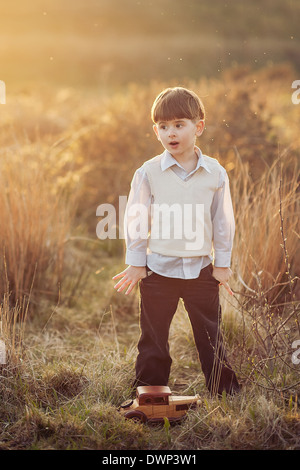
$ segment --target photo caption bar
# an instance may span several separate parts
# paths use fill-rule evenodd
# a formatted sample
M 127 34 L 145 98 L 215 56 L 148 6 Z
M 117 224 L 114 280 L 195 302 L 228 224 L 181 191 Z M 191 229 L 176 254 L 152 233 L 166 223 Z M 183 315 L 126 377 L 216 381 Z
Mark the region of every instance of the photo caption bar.
M 138 451 L 133 453 L 127 452 L 123 455 L 118 452 L 110 453 L 106 453 L 102 456 L 101 461 L 102 465 L 120 465 L 125 466 L 131 468 L 136 468 L 137 466 L 154 465 L 160 465 L 158 464 L 167 465 L 197 465 L 197 454 L 194 452 L 183 452 L 177 451 L 173 453 L 169 451 L 163 452 L 157 451 L 150 452 Z

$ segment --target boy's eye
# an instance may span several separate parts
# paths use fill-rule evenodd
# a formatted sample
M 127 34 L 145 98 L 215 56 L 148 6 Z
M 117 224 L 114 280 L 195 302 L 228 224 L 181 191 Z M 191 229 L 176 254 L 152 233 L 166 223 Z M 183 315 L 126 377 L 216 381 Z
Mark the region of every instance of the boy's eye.
M 162 125 L 159 125 L 159 129 L 165 130 L 169 127 L 168 126 L 164 124 L 160 124 Z M 178 123 L 174 126 L 177 128 L 179 128 L 183 127 L 183 124 L 182 123 Z

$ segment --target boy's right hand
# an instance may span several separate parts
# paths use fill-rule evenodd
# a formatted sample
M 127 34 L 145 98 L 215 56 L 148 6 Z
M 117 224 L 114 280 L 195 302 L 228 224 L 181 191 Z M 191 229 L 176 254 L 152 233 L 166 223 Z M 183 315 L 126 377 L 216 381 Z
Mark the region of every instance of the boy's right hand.
M 147 276 L 146 269 L 146 267 L 144 267 L 128 266 L 125 270 L 111 278 L 114 279 L 123 278 L 113 287 L 119 291 L 120 292 L 124 290 L 127 286 L 129 286 L 125 294 L 128 295 L 139 281 Z

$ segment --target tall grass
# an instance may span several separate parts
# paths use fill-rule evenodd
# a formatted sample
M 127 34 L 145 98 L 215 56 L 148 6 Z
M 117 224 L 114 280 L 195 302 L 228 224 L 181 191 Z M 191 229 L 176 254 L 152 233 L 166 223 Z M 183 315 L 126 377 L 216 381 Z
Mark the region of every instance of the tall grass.
M 242 325 L 240 335 L 239 346 L 241 373 L 246 379 L 268 390 L 284 393 L 292 390 L 295 394 L 300 382 L 298 368 L 292 362 L 292 342 L 300 336 L 299 255 L 299 211 L 300 203 L 298 158 L 287 151 L 278 156 L 261 177 L 254 181 L 249 177 L 248 164 L 243 163 L 236 149 L 237 161 L 235 171 L 240 176 L 232 179 L 232 191 L 236 217 L 236 231 L 235 246 L 233 254 L 234 288 L 236 304 L 232 305 L 236 311 L 235 320 Z
M 47 150 L 38 144 L 34 144 L 12 151 L 7 151 L 2 155 L 0 175 L 0 208 L 2 216 L 2 222 L 0 228 L 1 252 L 1 296 L 9 292 L 11 302 L 22 302 L 23 296 L 28 296 L 33 284 L 31 302 L 37 302 L 37 295 L 48 294 L 54 299 L 58 297 L 60 285 L 62 281 L 65 247 L 65 242 L 70 230 L 75 207 L 76 189 L 71 187 L 72 182 L 66 180 L 61 186 L 61 179 L 68 180 L 67 175 L 58 174 L 60 166 L 57 160 L 56 152 Z M 71 179 L 76 180 L 76 175 L 71 175 Z
M 260 179 L 254 181 L 249 177 L 248 165 L 241 162 L 241 158 L 237 150 L 237 167 L 232 179 L 232 190 L 234 209 L 236 216 L 236 233 L 233 260 L 233 266 L 237 276 L 237 280 L 244 286 L 249 294 L 263 296 L 270 306 L 280 306 L 280 302 L 292 301 L 298 289 L 297 285 L 299 245 L 299 213 L 300 195 L 298 189 L 298 178 L 297 159 L 287 153 L 276 158 L 270 168 L 265 171 Z

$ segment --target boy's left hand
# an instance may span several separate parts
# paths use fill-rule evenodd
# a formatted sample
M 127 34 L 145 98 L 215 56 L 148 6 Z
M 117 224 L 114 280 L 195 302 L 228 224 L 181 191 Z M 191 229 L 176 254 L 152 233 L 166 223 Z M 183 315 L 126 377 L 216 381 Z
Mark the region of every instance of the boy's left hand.
M 217 267 L 213 266 L 213 271 L 212 273 L 213 277 L 219 281 L 221 285 L 223 285 L 229 293 L 230 295 L 234 295 L 228 283 L 229 280 L 232 274 L 232 270 L 228 267 Z

